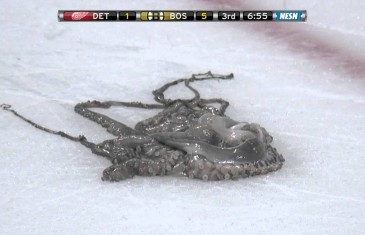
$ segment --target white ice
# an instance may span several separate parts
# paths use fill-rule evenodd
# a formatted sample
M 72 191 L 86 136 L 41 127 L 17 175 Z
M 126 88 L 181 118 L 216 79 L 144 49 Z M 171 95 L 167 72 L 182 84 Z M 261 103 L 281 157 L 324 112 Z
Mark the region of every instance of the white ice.
M 43 125 L 75 135 L 83 134 L 96 143 L 112 137 L 104 129 L 74 113 L 73 106 L 79 102 L 89 100 L 115 100 L 153 102 L 151 91 L 168 81 L 195 73 L 210 71 L 222 74 L 233 72 L 236 78 L 231 81 L 212 81 L 193 84 L 206 97 L 223 97 L 231 102 L 227 114 L 237 120 L 261 123 L 272 135 L 275 147 L 287 158 L 284 167 L 276 173 L 233 181 L 205 182 L 178 176 L 135 178 L 117 183 L 101 182 L 101 173 L 110 163 L 76 143 L 40 131 L 7 112 L 0 110 L 0 234 L 364 234 L 365 220 L 365 137 L 365 36 L 364 1 L 285 1 L 195 1 L 191 0 L 175 1 L 80 1 L 2 0 L 0 4 L 0 103 L 7 103 L 22 114 Z M 280 23 L 279 36 L 276 30 L 279 23 L 182 23 L 61 23 L 57 21 L 57 9 L 234 9 L 246 7 L 253 9 L 307 9 L 309 14 L 307 23 Z M 131 126 L 155 113 L 133 109 L 116 108 L 105 112 Z M 168 92 L 171 97 L 191 96 L 182 86 Z M 321 52 L 323 43 L 333 50 Z M 314 41 L 300 40 L 308 37 Z M 344 60 L 347 55 L 354 60 Z

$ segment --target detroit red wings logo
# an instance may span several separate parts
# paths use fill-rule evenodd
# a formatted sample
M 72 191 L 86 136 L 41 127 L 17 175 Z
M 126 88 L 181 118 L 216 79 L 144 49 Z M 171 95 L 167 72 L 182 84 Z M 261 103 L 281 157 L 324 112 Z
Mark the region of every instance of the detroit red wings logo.
M 89 13 L 90 12 L 73 12 L 71 18 L 72 16 L 72 20 L 81 20 L 86 17 Z

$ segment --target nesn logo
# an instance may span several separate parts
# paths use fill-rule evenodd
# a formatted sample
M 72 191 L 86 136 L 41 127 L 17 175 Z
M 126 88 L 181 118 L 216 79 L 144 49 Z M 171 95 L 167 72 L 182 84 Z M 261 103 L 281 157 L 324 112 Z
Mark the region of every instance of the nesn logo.
M 276 11 L 274 14 L 274 19 L 277 21 L 305 21 L 306 17 L 306 15 L 305 11 Z

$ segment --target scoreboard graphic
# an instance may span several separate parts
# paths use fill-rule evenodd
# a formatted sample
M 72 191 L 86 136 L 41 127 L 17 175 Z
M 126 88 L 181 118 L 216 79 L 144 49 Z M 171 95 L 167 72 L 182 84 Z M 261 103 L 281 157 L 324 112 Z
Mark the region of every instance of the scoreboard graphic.
M 117 11 L 85 10 L 60 10 L 58 13 L 58 20 L 61 22 L 74 22 L 97 21 L 120 22 L 157 22 L 180 21 L 200 21 L 198 22 L 207 21 L 215 22 L 224 21 L 233 21 L 237 22 L 244 21 L 260 21 L 283 22 L 306 22 L 307 18 L 307 10 L 294 10 L 252 11 L 170 11 L 172 10 L 164 11 Z

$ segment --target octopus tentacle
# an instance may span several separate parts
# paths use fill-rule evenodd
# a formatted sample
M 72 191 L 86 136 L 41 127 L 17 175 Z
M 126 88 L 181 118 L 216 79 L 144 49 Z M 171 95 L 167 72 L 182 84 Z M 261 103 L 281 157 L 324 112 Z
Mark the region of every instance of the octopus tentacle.
M 191 99 L 187 100 L 179 100 L 180 101 L 186 101 L 189 103 L 193 102 L 194 103 L 199 103 L 199 100 L 201 104 L 204 103 L 204 99 L 200 99 L 200 94 L 197 90 L 190 86 L 190 82 L 207 80 L 210 79 L 219 79 L 224 80 L 231 79 L 233 78 L 233 74 L 225 75 L 217 75 L 213 74 L 209 71 L 206 73 L 198 74 L 194 74 L 189 78 L 184 78 L 175 80 L 164 85 L 158 89 L 155 90 L 151 93 L 154 95 L 154 99 L 159 103 L 166 105 L 170 104 L 173 102 L 177 101 L 177 100 L 173 101 L 174 100 L 166 99 L 164 96 L 164 92 L 170 87 L 178 84 L 182 82 L 184 82 L 186 87 L 187 87 L 193 92 L 195 96 Z M 224 112 L 227 107 L 229 103 L 219 99 L 213 100 L 215 99 L 212 99 L 206 102 L 210 103 L 215 102 L 219 103 L 224 104 L 224 105 L 222 109 L 224 114 Z
M 238 164 L 228 163 L 214 163 L 203 157 L 196 156 L 188 161 L 187 165 L 184 172 L 189 178 L 201 179 L 205 181 L 210 180 L 226 180 L 233 179 L 244 178 L 257 175 L 264 174 L 280 169 L 285 161 L 283 157 L 276 150 L 270 146 L 267 150 L 269 157 L 265 160 L 259 160 L 257 161 Z
M 107 168 L 103 172 L 102 180 L 107 181 L 118 181 L 133 177 L 134 175 L 145 176 L 163 176 L 169 173 L 179 164 L 183 161 L 184 155 L 182 152 L 174 150 L 168 150 L 163 156 L 155 159 L 151 159 L 143 158 L 142 159 L 134 158 L 130 159 L 119 164 L 115 164 Z
M 99 124 L 105 128 L 107 128 L 108 132 L 116 136 L 136 134 L 139 132 L 131 128 L 126 125 L 111 118 L 107 116 L 90 110 L 90 108 L 105 108 L 103 109 L 109 108 L 112 106 L 117 106 L 134 107 L 146 109 L 160 109 L 164 107 L 163 105 L 155 104 L 144 104 L 140 102 L 133 102 L 111 101 L 101 102 L 93 100 L 95 101 L 89 101 L 77 104 L 73 110 L 78 113 L 84 117 Z

